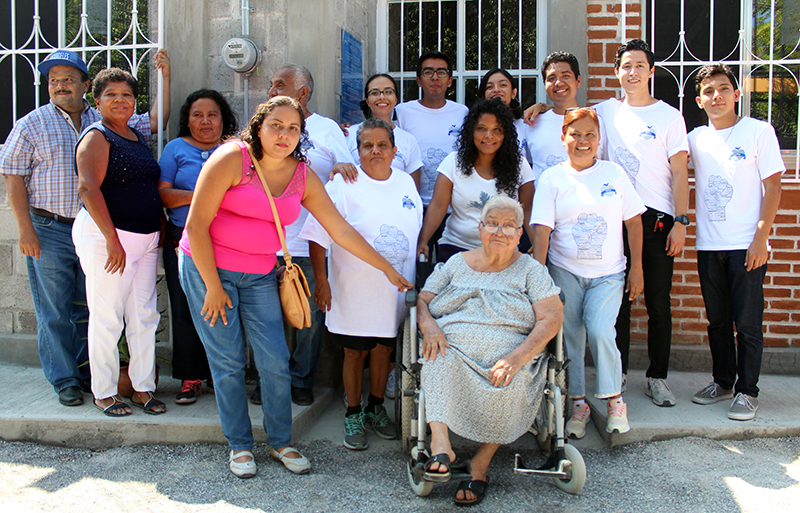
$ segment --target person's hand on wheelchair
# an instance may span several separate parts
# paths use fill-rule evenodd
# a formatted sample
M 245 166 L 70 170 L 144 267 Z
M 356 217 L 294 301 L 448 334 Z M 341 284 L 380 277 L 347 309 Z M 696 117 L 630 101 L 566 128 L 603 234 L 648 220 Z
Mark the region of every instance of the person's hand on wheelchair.
M 422 353 L 426 361 L 435 360 L 437 355 L 440 351 L 442 357 L 444 357 L 446 353 L 446 349 L 450 347 L 446 339 L 446 336 L 437 323 L 433 322 L 432 325 L 424 326 L 419 326 L 423 334 L 423 344 Z

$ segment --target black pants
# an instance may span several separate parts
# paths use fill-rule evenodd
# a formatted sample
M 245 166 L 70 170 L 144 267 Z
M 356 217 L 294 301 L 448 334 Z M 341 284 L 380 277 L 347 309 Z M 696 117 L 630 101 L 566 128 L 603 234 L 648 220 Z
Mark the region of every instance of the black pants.
M 644 296 L 648 317 L 648 352 L 650 363 L 646 377 L 667 379 L 670 355 L 672 326 L 670 297 L 671 293 L 674 258 L 666 254 L 667 237 L 673 226 L 673 217 L 649 207 L 642 215 L 643 233 L 643 247 L 642 254 L 644 281 Z M 630 340 L 630 313 L 632 304 L 625 293 L 616 323 L 616 342 L 622 358 L 623 374 L 628 372 Z M 630 271 L 631 262 L 627 231 L 623 229 L 625 255 L 627 259 L 626 280 Z
M 163 254 L 165 273 L 170 300 L 171 310 L 170 316 L 172 329 L 173 347 L 172 365 L 173 369 L 173 378 L 181 380 L 205 380 L 211 377 L 205 350 L 193 324 L 190 308 L 185 294 L 180 284 L 178 274 L 178 261 L 175 249 L 182 235 L 183 228 L 168 222 L 167 226 L 170 233 L 165 236 Z

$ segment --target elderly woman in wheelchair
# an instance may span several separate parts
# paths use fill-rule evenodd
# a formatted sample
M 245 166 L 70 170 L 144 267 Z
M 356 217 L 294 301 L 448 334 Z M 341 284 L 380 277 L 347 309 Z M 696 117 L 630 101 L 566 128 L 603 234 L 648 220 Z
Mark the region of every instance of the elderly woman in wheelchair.
M 471 479 L 461 482 L 454 500 L 458 505 L 472 505 L 481 501 L 488 485 L 488 469 L 492 458 L 500 445 L 513 442 L 530 428 L 539 407 L 545 385 L 547 365 L 543 350 L 560 329 L 562 321 L 562 304 L 559 298 L 559 289 L 552 281 L 545 267 L 516 249 L 522 232 L 523 213 L 520 204 L 504 196 L 495 196 L 484 205 L 479 226 L 481 247 L 455 256 L 445 263 L 438 265 L 420 293 L 417 305 L 417 321 L 423 336 L 422 354 L 426 361 L 422 368 L 422 387 L 425 393 L 425 413 L 431 428 L 431 457 L 425 464 L 424 480 L 441 482 L 450 480 L 451 470 L 460 467 L 449 440 L 449 431 L 482 444 L 468 465 Z

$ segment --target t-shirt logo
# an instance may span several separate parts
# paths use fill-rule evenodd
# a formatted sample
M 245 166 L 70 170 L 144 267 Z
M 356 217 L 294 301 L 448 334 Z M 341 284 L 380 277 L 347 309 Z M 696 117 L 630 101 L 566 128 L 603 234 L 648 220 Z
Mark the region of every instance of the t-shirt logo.
M 432 190 L 438 174 L 438 166 L 447 155 L 447 153 L 440 149 L 436 148 L 428 148 L 425 156 L 423 160 L 423 170 L 429 182 L 431 192 Z
M 711 175 L 704 191 L 704 197 L 708 214 L 709 222 L 722 222 L 726 221 L 726 206 L 731 200 L 734 190 L 731 184 L 720 175 Z
M 310 150 L 315 149 L 315 145 L 313 143 L 310 139 L 305 139 L 301 144 L 301 148 L 304 152 Z
M 397 159 L 400 161 L 405 162 L 405 160 L 402 154 L 398 151 L 397 151 L 395 155 L 395 159 Z
M 652 140 L 656 139 L 656 134 L 652 126 L 647 126 L 647 129 L 643 131 L 639 134 L 640 136 L 641 137 L 647 140 Z
M 731 155 L 729 156 L 729 160 L 736 162 L 741 161 L 746 159 L 746 154 L 744 150 L 740 147 L 736 146 L 732 151 Z
M 374 249 L 389 262 L 398 273 L 403 274 L 405 262 L 407 260 L 409 251 L 409 239 L 398 227 L 385 224 L 380 226 L 380 233 L 374 241 Z
M 461 127 L 455 124 L 452 124 L 448 132 L 448 136 L 455 136 L 457 137 L 461 132 Z
M 578 216 L 578 222 L 572 227 L 572 235 L 578 248 L 577 258 L 589 260 L 602 260 L 602 246 L 607 236 L 607 223 L 602 216 L 592 213 L 583 213 Z
M 636 177 L 638 174 L 640 167 L 640 163 L 637 157 L 628 150 L 621 147 L 615 149 L 616 162 L 623 167 L 635 188 L 636 182 Z
M 408 195 L 407 195 L 403 197 L 402 202 L 402 207 L 410 210 L 416 208 L 416 206 L 412 199 L 410 199 Z
M 561 163 L 565 161 L 565 159 L 563 156 L 555 155 L 548 155 L 546 159 L 546 167 L 552 167 Z
M 474 208 L 482 212 L 485 205 L 492 197 L 487 193 L 482 191 L 479 196 L 479 200 L 469 202 L 468 208 Z
M 610 196 L 608 197 L 613 196 L 617 194 L 617 192 L 613 185 L 609 183 L 606 183 L 601 186 L 601 191 L 600 193 L 601 197 Z

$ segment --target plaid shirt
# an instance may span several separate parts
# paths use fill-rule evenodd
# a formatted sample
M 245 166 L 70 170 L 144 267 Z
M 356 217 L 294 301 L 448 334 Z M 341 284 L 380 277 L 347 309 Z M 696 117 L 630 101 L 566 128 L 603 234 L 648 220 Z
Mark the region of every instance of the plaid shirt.
M 0 151 L 0 174 L 25 176 L 29 205 L 62 216 L 75 218 L 80 207 L 80 201 L 77 193 L 78 183 L 75 160 L 75 150 L 79 135 L 68 114 L 52 103 L 47 103 L 18 120 Z M 151 133 L 149 113 L 134 115 L 128 124 L 145 135 Z M 84 100 L 86 107 L 81 115 L 82 128 L 101 120 L 100 113 Z

